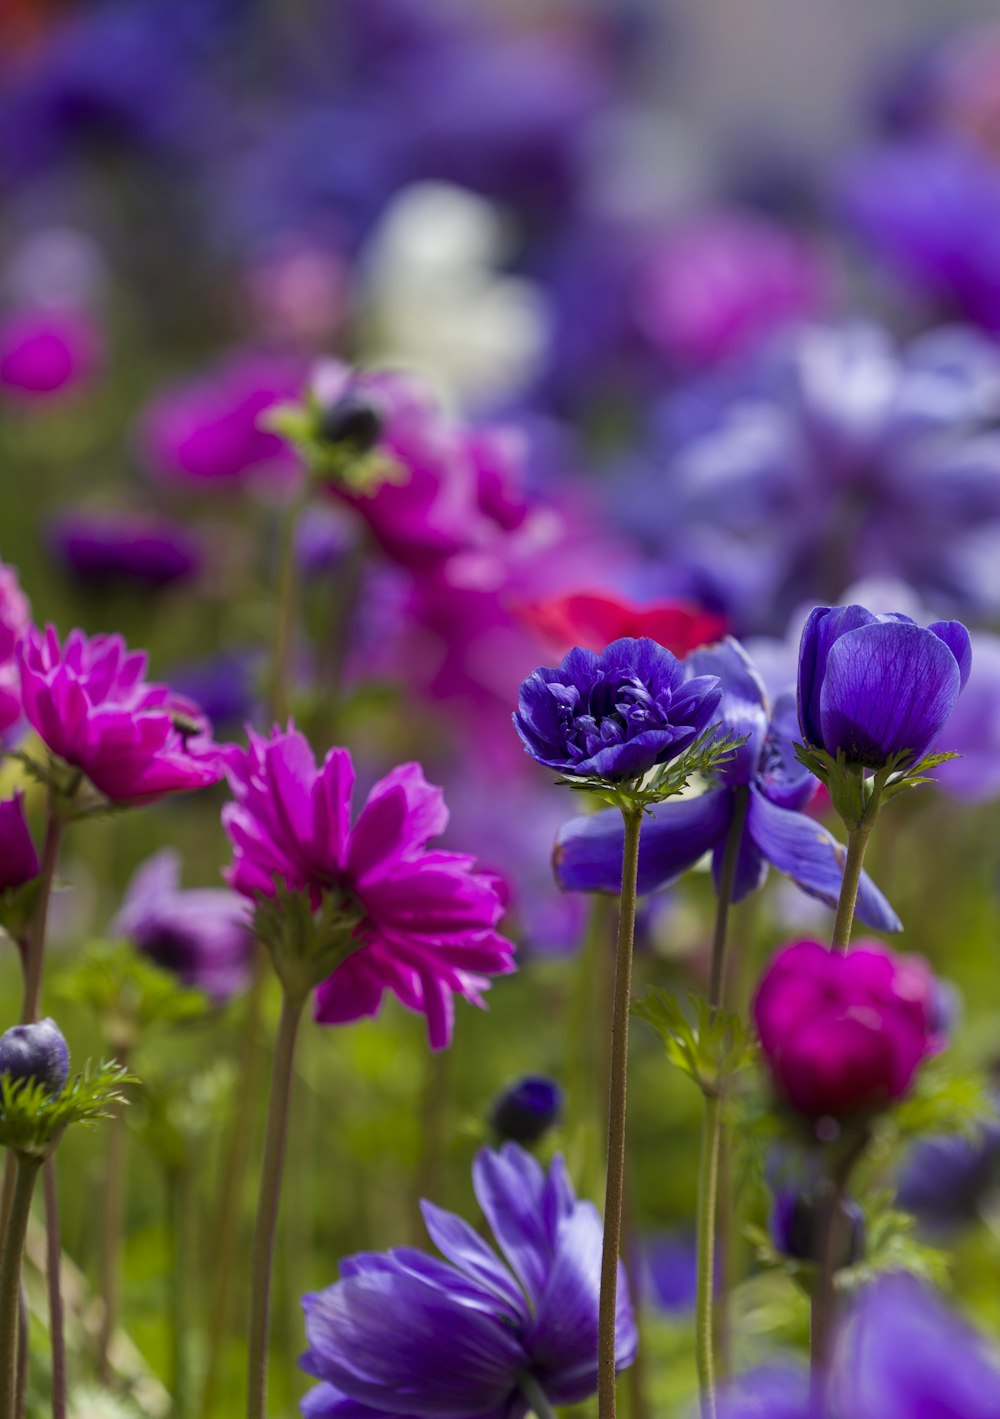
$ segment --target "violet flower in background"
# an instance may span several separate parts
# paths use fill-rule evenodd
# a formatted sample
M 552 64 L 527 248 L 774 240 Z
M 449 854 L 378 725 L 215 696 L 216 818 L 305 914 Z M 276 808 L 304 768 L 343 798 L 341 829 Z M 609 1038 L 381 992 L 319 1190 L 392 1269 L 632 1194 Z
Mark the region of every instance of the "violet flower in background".
M 253 959 L 254 943 L 247 903 L 239 895 L 222 888 L 181 889 L 181 860 L 178 852 L 167 848 L 147 860 L 134 874 L 109 932 L 129 940 L 141 953 L 189 987 L 202 990 L 219 1004 L 246 987 Z
M 945 794 L 964 803 L 981 803 L 1000 796 L 1000 637 L 986 632 L 973 631 L 971 637 L 973 659 L 968 681 L 933 749 L 952 752 L 960 756 L 935 767 L 934 779 Z
M 913 763 L 925 753 L 945 725 L 972 670 L 972 649 L 968 631 L 959 621 L 936 622 L 925 630 L 898 613 L 876 616 L 861 606 L 815 607 L 803 630 L 799 656 L 798 701 L 801 730 L 805 742 L 834 756 L 843 751 L 849 763 L 880 769 L 894 754 L 909 752 Z
M 25 716 L 50 752 L 83 772 L 100 792 L 114 802 L 145 803 L 167 794 L 205 787 L 220 779 L 222 767 L 197 706 L 174 693 L 169 687 L 145 681 L 147 659 L 143 652 L 130 652 L 120 636 L 87 636 L 79 629 L 72 631 L 62 646 L 52 625 L 43 632 L 32 628 L 17 648 Z
M 637 1273 L 641 1287 L 641 1296 L 664 1314 L 680 1319 L 694 1311 L 697 1291 L 697 1246 L 693 1232 L 655 1235 L 643 1240 Z
M 17 790 L 12 797 L 0 801 L 0 892 L 19 887 L 33 880 L 39 874 L 39 862 L 36 849 L 28 827 L 24 811 L 24 793 Z
M 160 588 L 192 578 L 202 566 L 202 549 L 196 534 L 186 526 L 172 520 L 141 513 L 76 509 L 59 515 L 50 527 L 50 542 L 56 556 L 70 576 L 83 586 L 105 591 L 123 588 Z
M 596 776 L 614 782 L 641 778 L 648 770 L 677 756 L 710 726 L 722 693 L 713 674 L 687 680 L 680 660 L 650 639 L 622 639 L 610 644 L 600 655 L 581 649 L 571 650 L 559 667 L 538 669 L 522 683 L 514 723 L 527 752 L 540 764 L 574 777 Z
M 737 792 L 748 793 L 747 814 L 732 896 L 737 902 L 764 884 L 770 865 L 787 874 L 802 890 L 835 908 L 843 875 L 844 847 L 804 810 L 817 789 L 817 780 L 796 758 L 793 746 L 798 737 L 793 699 L 784 694 L 770 710 L 762 681 L 744 649 L 730 637 L 719 646 L 693 653 L 686 662 L 692 675 L 718 676 L 723 694 L 717 713 L 724 733 L 750 737 L 715 773 L 718 785 L 699 795 L 655 804 L 645 820 L 639 846 L 638 888 L 641 894 L 655 891 L 673 881 L 711 851 L 713 872 L 718 881 Z M 553 864 L 558 884 L 566 891 L 620 891 L 623 841 L 621 814 L 611 810 L 572 819 L 560 829 Z M 868 876 L 862 875 L 857 907 L 858 917 L 876 930 L 897 931 L 902 927 L 893 909 Z
M 532 1406 L 520 1387 L 521 1376 L 530 1376 L 553 1406 L 579 1403 L 596 1393 L 598 1312 L 602 1227 L 594 1204 L 576 1198 L 560 1158 L 547 1171 L 513 1143 L 496 1152 L 481 1150 L 472 1168 L 475 1194 L 501 1255 L 466 1221 L 427 1202 L 421 1204 L 428 1233 L 447 1261 L 410 1248 L 347 1258 L 341 1265 L 341 1279 L 325 1291 L 304 1297 L 308 1344 L 302 1367 L 321 1383 L 302 1402 L 306 1419 L 330 1419 L 352 1412 L 367 1419 L 404 1412 L 413 1419 L 453 1419 L 471 1414 L 486 1419 L 522 1419 Z M 635 1357 L 637 1338 L 624 1271 L 619 1261 L 616 1320 L 616 1368 L 625 1369 Z
M 181 695 L 197 704 L 217 735 L 224 731 L 231 732 L 256 719 L 261 706 L 258 686 L 261 670 L 261 652 L 229 650 L 207 658 L 173 667 L 170 673 L 170 685 Z
M 908 1093 L 921 1062 L 941 1045 L 933 1030 L 934 976 L 923 958 L 898 955 L 878 944 L 857 944 L 847 953 L 831 951 L 813 940 L 785 946 L 773 957 L 758 985 L 751 1009 L 765 1059 L 777 1095 L 805 1118 L 842 1117 L 883 1108 Z
M 238 350 L 228 355 L 209 372 L 156 396 L 142 414 L 139 431 L 140 453 L 151 472 L 166 482 L 218 492 L 249 485 L 283 488 L 296 484 L 301 474 L 299 459 L 288 443 L 262 425 L 262 417 L 273 406 L 295 399 L 301 392 L 305 371 L 299 359 Z
M 670 360 L 682 365 L 709 366 L 743 352 L 783 327 L 820 315 L 830 298 L 832 276 L 818 246 L 758 215 L 735 210 L 708 213 L 679 226 L 656 246 L 640 277 L 639 306 L 643 330 L 653 345 Z
M 564 1098 L 561 1086 L 547 1076 L 525 1076 L 508 1085 L 494 1100 L 489 1115 L 491 1127 L 500 1143 L 509 1141 L 521 1145 L 534 1145 L 561 1120 Z
M 898 1177 L 895 1204 L 916 1218 L 926 1235 L 942 1238 L 981 1219 L 983 1209 L 995 1195 L 1000 1184 L 1000 1122 L 992 1119 L 985 1122 L 979 1135 L 972 1137 L 961 1134 L 921 1138 L 912 1143 L 905 1154 Z
M 26 401 L 43 401 L 79 390 L 95 377 L 102 363 L 103 349 L 100 333 L 92 319 L 79 310 L 38 308 L 10 312 L 0 322 L 0 393 Z
M 316 992 L 315 1018 L 321 1023 L 335 1024 L 377 1014 L 387 988 L 411 1009 L 426 1015 L 432 1049 L 444 1048 L 451 1040 L 455 993 L 480 1006 L 489 976 L 513 971 L 513 945 L 495 930 L 506 907 L 506 892 L 496 875 L 476 870 L 473 857 L 427 848 L 428 841 L 444 832 L 448 817 L 441 790 L 427 784 L 419 764 L 400 765 L 374 785 L 352 828 L 350 820 L 354 770 L 348 750 L 333 748 L 319 767 L 305 737 L 290 727 L 265 739 L 250 730 L 249 748 L 226 749 L 226 771 L 235 801 L 223 809 L 223 822 L 233 843 L 234 859 L 226 878 L 244 897 L 274 897 L 277 883 L 287 890 L 307 893 L 315 910 L 330 890 L 361 906 L 363 917 L 353 934 L 360 945 Z
M 835 1419 L 811 1399 L 809 1376 L 802 1370 L 774 1366 L 759 1369 L 726 1384 L 718 1394 L 717 1419 Z

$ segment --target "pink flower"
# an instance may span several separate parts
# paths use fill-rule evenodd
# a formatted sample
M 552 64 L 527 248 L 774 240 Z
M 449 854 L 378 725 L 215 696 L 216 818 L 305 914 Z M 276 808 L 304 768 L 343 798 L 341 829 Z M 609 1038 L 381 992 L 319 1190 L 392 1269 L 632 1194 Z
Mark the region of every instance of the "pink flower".
M 102 361 L 102 345 L 99 333 L 88 317 L 76 310 L 22 309 L 9 314 L 0 325 L 0 386 L 20 398 L 41 398 L 64 394 L 93 377 Z
M 648 264 L 641 303 L 642 319 L 648 337 L 668 358 L 686 364 L 709 365 L 743 350 L 761 338 L 793 322 L 816 315 L 827 305 L 831 277 L 817 248 L 783 227 L 747 213 L 723 211 L 704 215 L 670 234 Z
M 30 625 L 31 614 L 29 603 L 20 586 L 17 570 L 0 562 L 0 735 L 15 724 L 21 715 L 21 699 L 19 679 L 14 657 L 17 644 Z
M 165 479 L 212 489 L 241 487 L 248 481 L 285 486 L 296 481 L 302 469 L 297 455 L 282 438 L 261 425 L 262 416 L 273 406 L 297 398 L 301 389 L 303 369 L 298 360 L 243 351 L 236 353 L 201 378 L 161 394 L 145 411 L 140 428 L 141 449 L 152 471 Z
M 88 637 L 80 629 L 71 632 L 62 648 L 52 625 L 43 632 L 32 628 L 18 647 L 24 713 L 49 750 L 69 764 L 81 769 L 101 793 L 116 802 L 148 802 L 169 793 L 199 788 L 217 781 L 221 774 L 220 753 L 208 736 L 207 726 L 197 706 L 162 685 L 145 682 L 147 658 L 143 652 L 130 652 L 118 635 Z
M 353 935 L 364 944 L 317 989 L 315 1015 L 321 1023 L 339 1023 L 377 1014 L 385 989 L 391 989 L 407 1007 L 427 1015 L 431 1046 L 439 1050 L 451 1041 L 454 993 L 480 1006 L 487 976 L 513 971 L 513 945 L 495 930 L 505 908 L 505 893 L 497 876 L 476 870 L 473 857 L 426 848 L 429 839 L 443 833 L 448 817 L 441 790 L 427 783 L 419 764 L 400 765 L 374 786 L 352 829 L 350 821 L 354 769 L 347 749 L 332 748 L 319 768 L 305 736 L 292 729 L 275 729 L 268 740 L 250 731 L 249 748 L 227 750 L 227 773 L 235 801 L 224 809 L 223 822 L 234 846 L 234 861 L 226 876 L 233 888 L 250 897 L 276 895 L 276 884 L 309 895 L 314 910 L 331 889 L 358 905 L 365 915 Z
M 842 954 L 806 939 L 783 948 L 773 958 L 758 987 L 753 1012 L 761 1044 L 775 1088 L 791 1107 L 808 1118 L 839 1117 L 879 1109 L 907 1094 L 920 1062 L 941 1044 L 934 1031 L 935 979 L 927 963 L 918 957 L 898 955 L 874 942 Z

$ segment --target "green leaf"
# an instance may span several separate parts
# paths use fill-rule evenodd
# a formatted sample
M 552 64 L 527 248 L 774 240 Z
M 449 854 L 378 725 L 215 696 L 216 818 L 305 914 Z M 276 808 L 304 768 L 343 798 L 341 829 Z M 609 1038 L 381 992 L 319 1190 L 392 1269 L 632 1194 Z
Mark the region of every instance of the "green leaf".
M 652 988 L 632 1006 L 632 1014 L 648 1023 L 660 1037 L 670 1061 L 697 1084 L 706 1094 L 718 1093 L 731 1078 L 747 1066 L 753 1057 L 754 1048 L 752 1039 L 737 1016 L 713 1011 L 705 1000 L 692 992 L 686 992 L 686 1003 L 682 1005 L 677 996 L 661 988 Z
M 996 1118 L 996 1109 L 991 1099 L 986 1078 L 981 1074 L 969 1072 L 958 1073 L 941 1059 L 933 1059 L 924 1064 L 918 1074 L 913 1091 L 895 1106 L 888 1118 L 901 1138 L 907 1139 L 924 1136 L 960 1134 L 975 1138 L 986 1122 Z

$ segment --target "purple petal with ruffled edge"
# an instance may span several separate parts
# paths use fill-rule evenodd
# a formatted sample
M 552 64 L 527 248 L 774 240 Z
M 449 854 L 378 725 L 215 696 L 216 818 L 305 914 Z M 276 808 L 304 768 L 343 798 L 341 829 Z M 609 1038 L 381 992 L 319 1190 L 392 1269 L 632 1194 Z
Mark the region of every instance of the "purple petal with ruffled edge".
M 843 749 L 849 760 L 879 766 L 893 753 L 906 750 L 919 757 L 944 726 L 961 690 L 960 665 L 946 641 L 915 625 L 881 623 L 867 625 L 841 635 L 829 651 L 819 699 L 820 742 L 831 754 Z
M 733 637 L 727 637 L 717 645 L 693 652 L 687 659 L 686 664 L 692 673 L 699 676 L 715 675 L 720 680 L 722 693 L 716 714 L 722 722 L 722 733 L 749 737 L 720 771 L 726 782 L 734 785 L 749 783 L 756 774 L 767 726 L 766 693 L 764 684 L 745 649 Z
M 650 893 L 676 879 L 726 836 L 732 811 L 732 794 L 727 790 L 714 790 L 694 798 L 668 801 L 654 806 L 650 815 L 644 818 L 640 835 L 638 883 L 639 894 Z M 621 815 L 613 809 L 585 817 L 575 818 L 563 826 L 558 835 L 553 861 L 557 881 L 562 890 L 620 892 L 624 835 Z
M 964 689 L 968 681 L 972 665 L 972 647 L 970 634 L 967 629 L 961 622 L 953 621 L 931 623 L 928 629 L 946 644 L 954 656 L 959 668 L 961 689 Z
M 835 909 L 838 901 L 847 849 L 815 820 L 772 803 L 759 790 L 751 789 L 746 830 L 765 859 L 779 870 L 785 873 L 805 892 Z M 855 914 L 866 925 L 880 931 L 895 932 L 902 930 L 902 925 L 891 906 L 867 874 L 862 872 Z
M 801 737 L 794 694 L 790 691 L 779 695 L 775 702 L 760 758 L 756 785 L 766 797 L 783 808 L 795 810 L 803 808 L 813 796 L 818 786 L 816 778 L 797 758 L 794 747 Z
M 496 1295 L 517 1323 L 527 1324 L 530 1317 L 523 1293 L 507 1268 L 492 1249 L 465 1220 L 425 1200 L 420 1205 L 427 1231 L 438 1250 L 456 1267 Z

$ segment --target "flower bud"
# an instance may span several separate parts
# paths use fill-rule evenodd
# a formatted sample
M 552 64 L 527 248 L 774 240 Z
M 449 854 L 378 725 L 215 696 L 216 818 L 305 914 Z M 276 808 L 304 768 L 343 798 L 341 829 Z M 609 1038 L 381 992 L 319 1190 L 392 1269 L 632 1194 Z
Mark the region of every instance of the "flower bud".
M 349 446 L 358 455 L 370 452 L 380 438 L 383 422 L 381 412 L 371 400 L 359 394 L 346 394 L 324 409 L 319 416 L 317 432 L 324 442 Z
M 771 1236 L 777 1251 L 796 1260 L 821 1263 L 827 1220 L 827 1209 L 821 1197 L 809 1191 L 782 1191 L 776 1196 L 770 1224 Z M 859 1206 L 849 1198 L 843 1198 L 838 1205 L 833 1263 L 835 1271 L 856 1264 L 864 1254 L 866 1231 L 864 1217 Z
M 491 1123 L 500 1141 L 511 1141 L 526 1145 L 538 1142 L 550 1128 L 558 1122 L 562 1111 L 563 1097 L 562 1089 L 554 1081 L 543 1076 L 525 1076 L 513 1083 L 495 1099 L 491 1112 Z
M 34 844 L 27 826 L 23 807 L 24 795 L 17 791 L 11 798 L 0 801 L 0 892 L 20 887 L 33 880 L 39 873 L 39 863 Z
M 801 941 L 785 947 L 773 958 L 758 987 L 752 1008 L 763 1052 L 776 1092 L 791 1108 L 810 1119 L 843 1118 L 878 1111 L 908 1092 L 920 1062 L 937 1044 L 933 1026 L 934 976 L 921 958 L 898 955 L 877 944 L 859 945 L 846 954 L 831 952 L 815 941 Z
M 33 1024 L 15 1026 L 0 1036 L 0 1074 L 14 1082 L 23 1080 L 41 1082 L 53 1095 L 60 1093 L 65 1086 L 69 1071 L 69 1054 L 65 1039 L 54 1020 L 47 1018 Z

